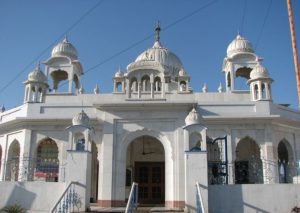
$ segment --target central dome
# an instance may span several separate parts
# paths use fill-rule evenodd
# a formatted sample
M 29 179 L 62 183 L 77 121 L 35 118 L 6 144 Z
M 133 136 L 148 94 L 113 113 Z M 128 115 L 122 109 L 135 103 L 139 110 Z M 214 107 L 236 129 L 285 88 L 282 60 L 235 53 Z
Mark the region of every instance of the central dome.
M 166 48 L 161 45 L 159 41 L 155 41 L 155 42 L 152 48 L 150 48 L 145 51 L 136 58 L 135 62 L 144 61 L 156 61 L 169 68 L 172 70 L 174 69 L 174 72 L 176 69 L 177 73 L 183 66 L 182 63 L 178 57 L 173 53 Z

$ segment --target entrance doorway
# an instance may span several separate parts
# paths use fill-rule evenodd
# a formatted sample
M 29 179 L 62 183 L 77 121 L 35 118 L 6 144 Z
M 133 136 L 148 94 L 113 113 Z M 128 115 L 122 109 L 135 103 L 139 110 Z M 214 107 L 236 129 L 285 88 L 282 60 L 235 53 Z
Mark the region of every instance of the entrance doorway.
M 164 175 L 165 171 L 164 167 L 164 162 L 135 162 L 135 174 L 134 181 L 138 183 L 139 185 L 139 203 L 144 204 L 163 204 L 165 199 L 165 187 L 164 183 L 165 183 L 164 179 L 165 179 Z
M 165 153 L 164 148 L 160 141 L 155 138 L 150 136 L 144 135 L 133 140 L 128 147 L 127 151 L 126 170 L 126 193 L 125 197 L 128 198 L 131 185 L 133 181 L 137 183 L 139 189 L 138 198 L 139 204 L 153 205 L 154 204 L 165 204 Z

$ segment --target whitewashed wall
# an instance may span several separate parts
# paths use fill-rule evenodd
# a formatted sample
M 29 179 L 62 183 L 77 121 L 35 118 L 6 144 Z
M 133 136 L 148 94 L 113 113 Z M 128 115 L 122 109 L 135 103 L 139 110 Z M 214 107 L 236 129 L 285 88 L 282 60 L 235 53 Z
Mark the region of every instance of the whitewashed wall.
M 27 210 L 31 210 L 28 212 L 49 212 L 53 207 L 59 198 L 62 194 L 66 187 L 66 183 L 42 182 L 0 182 L 0 190 L 1 194 L 0 205 L 0 209 L 6 206 L 11 205 L 17 204 Z
M 296 206 L 300 207 L 300 185 L 290 184 L 250 184 L 246 185 L 209 185 L 209 212 L 212 213 L 229 213 L 227 212 L 238 213 L 242 212 L 251 213 L 286 213 L 291 212 L 291 209 Z

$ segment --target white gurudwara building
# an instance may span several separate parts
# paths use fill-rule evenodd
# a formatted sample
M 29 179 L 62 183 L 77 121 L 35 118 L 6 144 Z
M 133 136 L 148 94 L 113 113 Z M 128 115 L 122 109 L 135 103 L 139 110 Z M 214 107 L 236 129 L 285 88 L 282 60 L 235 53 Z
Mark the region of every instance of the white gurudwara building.
M 44 70 L 39 66 L 30 73 L 24 83 L 24 103 L 15 108 L 0 112 L 0 208 L 17 203 L 30 212 L 59 212 L 59 209 L 66 209 L 71 196 L 75 197 L 77 210 L 82 211 L 91 207 L 124 207 L 129 199 L 133 182 L 138 183 L 138 205 L 159 205 L 165 209 L 192 212 L 200 211 L 209 212 L 290 212 L 300 206 L 299 168 L 300 150 L 300 111 L 272 102 L 272 70 L 267 70 L 247 39 L 239 35 L 229 44 L 222 68 L 225 82 L 215 91 L 210 91 L 205 84 L 200 92 L 193 91 L 190 85 L 190 76 L 178 56 L 165 47 L 160 40 L 160 27 L 157 25 L 154 45 L 142 53 L 123 70 L 119 69 L 113 77 L 113 92 L 109 94 L 101 94 L 97 85 L 92 92 L 85 91 L 81 81 L 84 70 L 76 49 L 66 38 L 54 47 L 50 56 L 44 63 Z M 238 89 L 238 81 L 247 82 L 247 90 Z M 65 92 L 60 88 L 64 83 L 68 84 Z

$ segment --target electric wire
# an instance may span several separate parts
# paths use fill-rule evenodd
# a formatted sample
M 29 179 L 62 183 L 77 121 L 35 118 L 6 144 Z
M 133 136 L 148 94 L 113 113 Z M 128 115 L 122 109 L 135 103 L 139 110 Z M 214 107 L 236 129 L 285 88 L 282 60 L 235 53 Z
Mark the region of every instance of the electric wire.
M 265 28 L 266 22 L 270 13 L 270 11 L 272 4 L 273 0 L 270 0 L 267 10 L 266 15 L 265 15 L 261 29 L 259 32 L 258 37 L 255 44 L 254 49 L 255 50 L 257 50 L 257 48 L 261 39 L 263 32 Z
M 87 69 L 84 73 L 85 75 L 90 72 L 94 70 L 98 67 L 110 61 L 116 57 L 120 55 L 137 46 L 147 40 L 151 38 L 156 34 L 154 33 L 151 34 L 140 40 L 119 51 L 112 55 L 102 60 L 102 61 L 95 65 Z M 161 30 L 164 31 L 165 31 L 171 28 L 181 22 L 205 9 L 210 6 L 218 2 L 218 0 L 214 0 L 210 2 L 185 15 L 171 23 L 166 26 Z M 67 84 L 68 83 L 66 80 L 65 82 L 62 82 L 60 86 L 57 87 L 59 88 Z
M 92 12 L 99 6 L 104 2 L 104 0 L 100 0 L 102 1 L 99 1 L 82 15 L 56 39 L 48 46 L 42 51 L 29 63 L 19 72 L 0 89 L 0 94 L 3 92 L 16 80 L 26 71 L 27 71 L 32 64 L 36 63 L 37 60 L 43 55 L 52 47 L 64 36 L 67 34 L 73 29 L 86 17 Z

